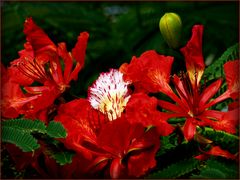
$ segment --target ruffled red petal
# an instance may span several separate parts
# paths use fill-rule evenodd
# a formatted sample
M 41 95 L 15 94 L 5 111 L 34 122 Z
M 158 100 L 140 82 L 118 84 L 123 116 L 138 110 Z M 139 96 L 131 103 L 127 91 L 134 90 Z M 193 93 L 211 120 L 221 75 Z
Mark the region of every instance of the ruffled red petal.
M 127 120 L 131 123 L 140 123 L 145 127 L 152 126 L 156 126 L 159 131 L 160 135 L 166 135 L 170 134 L 173 130 L 173 127 L 166 122 L 168 118 L 168 117 L 165 113 L 161 114 L 157 109 L 158 102 L 156 98 L 154 97 L 150 97 L 145 94 L 141 93 L 136 93 L 138 94 L 133 94 L 129 100 L 126 107 L 126 116 Z
M 31 17 L 25 20 L 24 27 L 24 32 L 27 37 L 27 41 L 30 42 L 34 50 L 37 54 L 43 51 L 47 51 L 48 50 L 52 51 L 56 51 L 56 47 L 52 41 L 49 38 L 46 34 L 41 28 L 37 26 Z
M 168 84 L 170 77 L 171 68 L 173 61 L 173 57 L 160 55 L 158 54 L 153 50 L 149 50 L 149 51 L 144 52 L 139 58 L 133 57 L 130 63 L 131 64 L 123 64 L 120 68 L 124 75 L 125 80 L 127 80 L 131 82 L 135 85 L 136 91 L 137 92 L 158 92 L 165 88 L 169 89 Z
M 77 63 L 77 64 L 71 75 L 71 79 L 76 80 L 77 78 L 78 73 L 82 68 L 84 65 L 85 56 L 89 34 L 87 32 L 83 32 L 78 36 L 78 40 L 75 46 L 72 50 L 72 54 L 75 59 L 76 59 Z

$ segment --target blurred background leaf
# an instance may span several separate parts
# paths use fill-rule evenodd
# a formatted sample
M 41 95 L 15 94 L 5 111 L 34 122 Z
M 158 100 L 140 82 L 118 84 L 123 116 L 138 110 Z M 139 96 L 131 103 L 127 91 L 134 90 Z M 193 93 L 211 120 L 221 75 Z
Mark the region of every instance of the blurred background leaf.
M 234 45 L 238 40 L 238 3 L 234 1 L 230 2 L 140 2 L 42 2 L 2 2 L 2 61 L 5 65 L 9 65 L 9 62 L 18 57 L 17 52 L 22 49 L 25 41 L 25 37 L 22 31 L 25 18 L 31 16 L 36 22 L 50 37 L 55 43 L 66 42 L 69 51 L 73 48 L 80 32 L 87 31 L 91 34 L 88 46 L 85 67 L 79 75 L 79 80 L 72 83 L 71 93 L 75 96 L 86 96 L 88 87 L 98 76 L 100 72 L 106 71 L 110 68 L 117 68 L 124 62 L 130 62 L 132 56 L 138 56 L 145 51 L 150 49 L 154 49 L 160 53 L 167 55 L 171 55 L 176 56 L 173 71 L 177 71 L 183 67 L 183 60 L 179 52 L 170 49 L 164 41 L 160 33 L 158 24 L 161 17 L 167 12 L 173 12 L 177 13 L 181 16 L 183 24 L 183 34 L 182 45 L 185 44 L 191 35 L 191 29 L 194 24 L 203 24 L 205 27 L 204 33 L 203 50 L 205 59 L 211 64 L 216 59 L 230 46 Z

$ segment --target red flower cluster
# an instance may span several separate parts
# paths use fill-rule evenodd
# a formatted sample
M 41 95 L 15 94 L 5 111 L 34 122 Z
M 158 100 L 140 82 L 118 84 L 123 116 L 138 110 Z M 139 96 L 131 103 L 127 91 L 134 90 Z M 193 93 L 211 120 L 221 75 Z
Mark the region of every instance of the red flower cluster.
M 187 73 L 181 73 L 180 76 L 174 75 L 172 79 L 176 92 L 171 88 L 169 84 L 171 67 L 173 62 L 173 57 L 166 57 L 159 55 L 154 51 L 148 51 L 142 54 L 139 58 L 133 57 L 133 58 L 130 64 L 124 64 L 119 68 L 124 74 L 124 79 L 131 82 L 135 86 L 136 91 L 153 92 L 161 92 L 165 94 L 176 103 L 169 102 L 164 100 L 158 100 L 158 105 L 169 112 L 161 116 L 166 118 L 179 117 L 184 117 L 186 120 L 183 130 L 184 135 L 187 140 L 191 140 L 194 136 L 196 131 L 196 126 L 210 126 L 217 130 L 222 130 L 230 133 L 234 133 L 236 132 L 235 128 L 238 123 L 237 115 L 238 107 L 233 108 L 235 109 L 227 112 L 223 112 L 209 109 L 214 105 L 228 98 L 235 100 L 239 97 L 239 78 L 235 75 L 238 75 L 239 60 L 231 61 L 227 62 L 224 66 L 228 88 L 225 93 L 213 100 L 210 99 L 217 93 L 221 86 L 222 80 L 218 79 L 206 88 L 202 90 L 200 83 L 205 67 L 202 54 L 202 42 L 203 26 L 199 25 L 195 25 L 192 30 L 192 36 L 189 42 L 181 50 L 185 58 Z
M 183 127 L 183 134 L 187 140 L 193 139 L 196 131 L 196 126 L 210 126 L 217 130 L 222 130 L 234 134 L 237 123 L 236 113 L 238 109 L 237 101 L 239 96 L 239 77 L 236 76 L 239 60 L 227 62 L 224 66 L 228 87 L 227 91 L 217 98 L 212 99 L 221 86 L 222 80 L 218 79 L 202 91 L 201 80 L 205 67 L 202 54 L 202 40 L 203 26 L 197 25 L 193 27 L 191 40 L 181 50 L 185 58 L 187 72 L 176 75 L 171 79 L 171 68 L 174 61 L 173 57 L 160 55 L 151 50 L 144 53 L 138 58 L 134 56 L 129 64 L 125 63 L 118 69 L 111 69 L 106 73 L 102 73 L 89 89 L 87 99 L 82 98 L 58 105 L 54 103 L 69 86 L 70 80 L 76 80 L 79 72 L 83 68 L 88 37 L 88 33 L 84 32 L 79 35 L 78 40 L 71 53 L 67 51 L 65 43 L 54 44 L 44 32 L 29 17 L 24 24 L 24 32 L 27 37 L 27 41 L 24 45 L 25 49 L 19 52 L 19 58 L 13 61 L 7 69 L 1 65 L 2 81 L 2 93 L 1 110 L 3 118 L 15 118 L 23 114 L 25 118 L 40 119 L 47 123 L 52 119 L 62 123 L 67 132 L 67 137 L 61 140 L 67 148 L 76 152 L 72 164 L 60 167 L 48 156 L 44 156 L 45 166 L 57 177 L 58 172 L 62 176 L 69 178 L 90 177 L 96 177 L 100 174 L 108 178 L 128 178 L 141 177 L 156 165 L 155 156 L 160 147 L 160 136 L 166 136 L 174 132 L 174 127 L 166 122 L 171 118 L 183 117 L 187 119 Z M 210 109 L 210 107 L 230 97 L 235 101 L 230 107 L 228 113 Z M 227 157 L 232 156 L 217 147 L 207 153 Z M 41 174 L 46 177 L 48 176 L 33 157 L 31 164 Z M 165 93 L 172 101 L 158 99 L 149 93 Z M 50 118 L 50 113 L 57 108 L 57 115 Z M 170 80 L 172 80 L 175 90 L 170 85 Z M 40 152 L 44 152 L 44 144 Z M 129 85 L 135 88 L 131 91 Z M 162 112 L 160 108 L 167 110 Z
M 79 35 L 78 41 L 72 51 L 72 53 L 67 52 L 66 45 L 65 43 L 60 43 L 56 46 L 49 38 L 42 29 L 37 26 L 31 18 L 25 20 L 24 31 L 27 41 L 24 45 L 25 49 L 19 52 L 19 58 L 11 62 L 11 66 L 6 70 L 2 65 L 2 97 L 1 108 L 2 116 L 8 118 L 15 118 L 22 114 L 26 117 L 35 118 L 39 118 L 43 120 L 47 120 L 47 116 L 53 106 L 54 102 L 66 89 L 68 87 L 71 80 L 76 80 L 78 76 L 78 73 L 82 68 L 84 64 L 85 53 L 88 37 L 88 33 L 84 32 Z M 76 60 L 76 64 L 73 70 L 73 64 Z M 63 72 L 61 62 L 65 67 Z

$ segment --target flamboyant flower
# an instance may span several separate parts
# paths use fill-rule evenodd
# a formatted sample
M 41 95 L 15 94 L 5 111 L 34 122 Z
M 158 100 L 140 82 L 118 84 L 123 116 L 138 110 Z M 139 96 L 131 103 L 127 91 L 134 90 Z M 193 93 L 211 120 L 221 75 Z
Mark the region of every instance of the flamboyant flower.
M 77 43 L 70 54 L 67 50 L 65 43 L 54 44 L 44 32 L 44 31 L 35 24 L 31 17 L 25 20 L 24 31 L 27 41 L 24 45 L 25 49 L 19 52 L 19 58 L 11 62 L 11 66 L 7 70 L 12 82 L 17 83 L 15 89 L 19 89 L 21 87 L 25 91 L 24 98 L 24 102 L 19 99 L 13 98 L 9 93 L 9 99 L 15 99 L 19 106 L 17 107 L 10 102 L 9 107 L 15 107 L 14 110 L 20 114 L 24 114 L 27 116 L 34 118 L 36 113 L 42 113 L 47 114 L 47 108 L 53 105 L 55 99 L 59 97 L 69 86 L 70 80 L 76 80 L 79 72 L 83 68 L 87 41 L 89 36 L 87 32 L 84 32 L 79 35 Z M 35 87 L 31 84 L 36 81 L 39 85 Z M 9 87 L 5 87 L 4 91 L 9 92 Z M 64 65 L 64 69 L 62 69 L 62 64 Z M 74 65 L 74 60 L 77 63 Z M 18 83 L 19 87 L 16 87 Z
M 64 142 L 67 147 L 74 150 L 79 153 L 84 155 L 85 158 L 89 159 L 90 163 L 85 165 L 89 168 L 87 173 L 93 173 L 101 171 L 105 171 L 105 176 L 113 178 L 132 177 L 138 177 L 145 174 L 149 169 L 155 167 L 155 154 L 159 147 L 159 138 L 158 134 L 154 128 L 146 130 L 145 127 L 138 123 L 130 124 L 123 115 L 113 121 L 99 111 L 92 108 L 92 107 L 89 101 L 85 99 L 78 99 L 60 106 L 58 115 L 56 116 L 55 120 L 60 121 L 67 131 L 68 135 Z
M 120 117 L 130 97 L 129 93 L 128 92 L 128 82 L 124 82 L 122 73 L 115 69 L 111 69 L 110 72 L 106 73 L 102 73 L 95 82 L 89 89 L 89 100 L 93 108 L 107 114 L 109 120 L 114 120 Z
M 196 126 L 210 126 L 217 129 L 226 131 L 230 133 L 234 133 L 235 129 L 236 121 L 233 121 L 231 117 L 226 118 L 226 114 L 230 112 L 224 112 L 208 109 L 212 106 L 230 97 L 229 91 L 227 91 L 220 96 L 215 99 L 211 101 L 211 99 L 217 92 L 221 86 L 223 80 L 218 79 L 206 88 L 201 91 L 200 81 L 204 71 L 204 67 L 205 67 L 202 55 L 202 38 L 203 26 L 197 25 L 193 27 L 192 33 L 192 37 L 185 47 L 181 49 L 181 51 L 185 57 L 187 72 L 187 74 L 181 74 L 181 76 L 174 75 L 173 80 L 178 96 L 174 95 L 173 91 L 169 91 L 167 95 L 177 102 L 177 104 L 173 104 L 169 102 L 163 100 L 159 100 L 159 105 L 170 112 L 172 117 L 185 117 L 186 121 L 183 129 L 184 135 L 188 140 L 192 139 L 196 131 Z M 229 126 L 232 122 L 234 125 Z
M 115 178 L 128 177 L 139 177 L 147 172 L 151 168 L 155 166 L 155 154 L 159 146 L 159 133 L 155 128 L 151 127 L 149 128 L 155 120 L 151 119 L 147 120 L 152 112 L 153 112 L 152 116 L 159 120 L 159 115 L 156 109 L 157 101 L 153 98 L 153 104 L 146 118 L 146 123 L 143 119 L 133 120 L 145 114 L 147 109 L 136 115 L 135 117 L 133 111 L 138 111 L 136 102 L 133 99 L 128 111 L 126 108 L 132 96 L 128 93 L 128 82 L 123 81 L 123 74 L 116 69 L 112 69 L 106 73 L 102 73 L 99 77 L 89 89 L 88 100 L 84 99 L 79 99 L 60 106 L 56 120 L 61 122 L 68 131 L 68 135 L 64 142 L 67 147 L 74 150 L 82 155 L 91 162 L 88 166 L 89 172 L 90 173 L 101 171 L 105 169 L 107 173 L 107 177 Z M 170 131 L 164 129 L 164 133 L 169 135 Z M 164 126 L 167 121 L 164 121 L 158 123 Z M 150 102 L 148 97 L 146 101 Z M 138 99 L 137 94 L 135 99 Z
M 157 111 L 157 99 L 154 97 L 149 97 L 148 95 L 141 93 L 136 93 L 129 96 L 128 89 L 129 82 L 124 82 L 123 78 L 123 74 L 117 70 L 111 69 L 110 72 L 102 73 L 92 86 L 89 89 L 89 100 L 93 108 L 98 110 L 107 115 L 109 120 L 113 120 L 118 118 L 122 116 L 123 111 L 127 118 L 130 123 L 141 123 L 145 127 L 152 126 L 156 126 L 160 135 L 169 135 L 173 131 L 173 127 L 167 123 L 167 115 L 162 116 L 161 112 Z

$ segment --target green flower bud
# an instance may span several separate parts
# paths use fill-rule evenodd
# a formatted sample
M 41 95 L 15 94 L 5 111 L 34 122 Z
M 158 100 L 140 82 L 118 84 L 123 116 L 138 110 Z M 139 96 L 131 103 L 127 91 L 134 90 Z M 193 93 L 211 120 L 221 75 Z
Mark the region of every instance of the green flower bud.
M 182 24 L 180 16 L 175 13 L 165 13 L 160 20 L 159 25 L 160 30 L 162 35 L 164 39 L 171 48 L 177 48 L 181 45 L 180 44 L 182 29 Z

